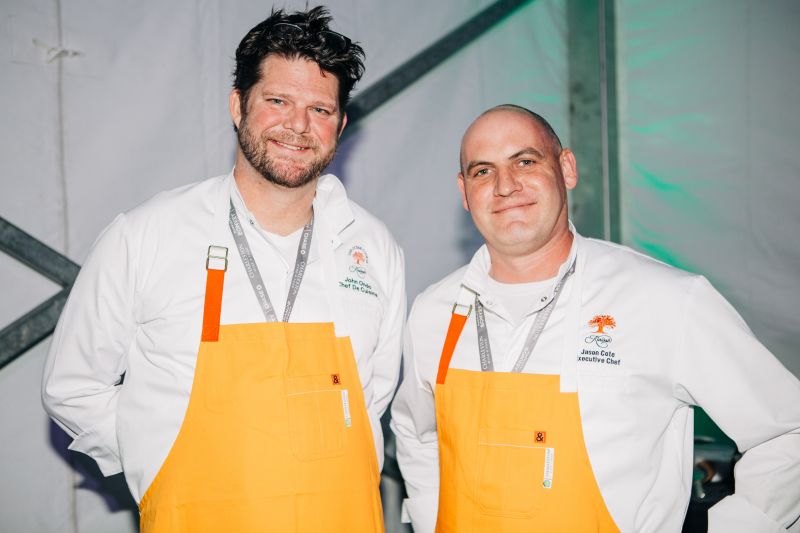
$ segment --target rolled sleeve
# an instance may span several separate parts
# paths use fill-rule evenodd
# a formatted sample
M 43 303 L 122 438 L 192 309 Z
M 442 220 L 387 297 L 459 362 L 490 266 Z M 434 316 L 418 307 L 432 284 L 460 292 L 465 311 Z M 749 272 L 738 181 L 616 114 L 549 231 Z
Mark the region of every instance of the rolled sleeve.
M 402 250 L 394 243 L 388 254 L 388 297 L 383 320 L 380 327 L 379 339 L 373 355 L 373 400 L 370 407 L 375 413 L 379 419 L 386 410 L 396 389 L 399 378 L 401 359 L 403 328 L 406 312 L 405 273 Z
M 733 495 L 725 498 L 708 510 L 708 533 L 785 533 L 786 529 L 769 517 L 760 509 L 754 506 L 744 497 L 740 495 Z
M 115 445 L 109 445 L 110 440 L 116 441 L 115 432 L 115 417 L 110 417 L 100 421 L 100 424 L 96 427 L 78 435 L 68 447 L 70 450 L 83 453 L 93 458 L 96 462 L 101 472 L 105 476 L 110 476 L 121 472 L 122 468 L 120 458 Z

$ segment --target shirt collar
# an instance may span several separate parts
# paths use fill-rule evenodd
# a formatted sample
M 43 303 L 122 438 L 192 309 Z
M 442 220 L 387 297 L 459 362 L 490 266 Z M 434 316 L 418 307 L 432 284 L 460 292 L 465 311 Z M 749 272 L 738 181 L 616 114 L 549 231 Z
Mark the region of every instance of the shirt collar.
M 318 178 L 315 196 L 313 203 L 315 215 L 315 224 L 324 223 L 334 237 L 335 247 L 341 244 L 340 233 L 354 221 L 354 217 L 346 191 L 340 180 L 334 174 L 325 174 Z M 250 220 L 254 220 L 253 215 L 246 207 L 234 179 L 232 170 L 226 178 L 228 183 L 229 197 L 238 213 Z M 227 197 L 224 208 L 227 215 Z
M 491 265 L 491 261 L 487 246 L 484 244 L 478 250 L 472 258 L 466 270 L 461 282 L 464 287 L 475 294 L 481 299 L 481 295 L 485 295 L 487 291 L 489 272 Z M 571 220 L 569 223 L 569 230 L 572 234 L 574 238 L 567 258 L 561 265 L 556 276 L 552 279 L 552 283 L 548 291 L 549 295 L 547 299 L 539 302 L 538 307 L 544 307 L 550 300 L 555 290 L 556 284 L 567 272 L 573 264 L 577 256 L 577 252 L 583 237 L 578 234 Z

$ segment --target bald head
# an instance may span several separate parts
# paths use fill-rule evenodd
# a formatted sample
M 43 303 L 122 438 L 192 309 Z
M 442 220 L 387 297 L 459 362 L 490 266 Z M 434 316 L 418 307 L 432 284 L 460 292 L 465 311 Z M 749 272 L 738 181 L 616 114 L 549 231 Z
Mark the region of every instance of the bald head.
M 476 118 L 469 127 L 462 138 L 460 149 L 460 168 L 462 173 L 466 171 L 465 146 L 468 138 L 472 132 L 483 124 L 490 115 L 494 118 L 494 114 L 507 114 L 525 117 L 531 120 L 532 126 L 538 128 L 548 140 L 554 156 L 558 156 L 562 149 L 561 141 L 548 121 L 538 114 L 524 107 L 513 104 L 501 104 L 485 111 Z
M 457 180 L 464 208 L 469 211 L 478 230 L 484 238 L 492 261 L 491 275 L 497 280 L 514 283 L 539 280 L 554 276 L 570 249 L 572 238 L 569 230 L 567 191 L 575 187 L 578 179 L 575 157 L 570 149 L 562 147 L 551 127 L 541 116 L 518 106 L 504 105 L 490 109 L 475 120 L 464 135 L 461 147 L 461 168 Z M 523 266 L 537 265 L 532 271 Z

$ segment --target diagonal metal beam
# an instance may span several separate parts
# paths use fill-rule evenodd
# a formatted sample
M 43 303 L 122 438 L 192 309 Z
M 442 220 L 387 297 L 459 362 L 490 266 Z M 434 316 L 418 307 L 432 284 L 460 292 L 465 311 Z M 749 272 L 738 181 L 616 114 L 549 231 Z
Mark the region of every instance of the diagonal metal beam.
M 65 256 L 9 222 L 0 216 L 0 250 L 13 257 L 32 269 L 64 287 L 71 285 L 81 267 Z
M 2 368 L 27 351 L 52 333 L 66 301 L 70 288 L 68 287 L 58 293 L 0 331 L 0 370 Z
M 487 7 L 373 84 L 355 97 L 348 106 L 347 111 L 349 127 L 342 133 L 345 137 L 354 130 L 353 126 L 370 113 L 415 82 L 437 66 L 474 41 L 517 9 L 534 0 L 500 0 Z
M 32 269 L 62 286 L 63 290 L 10 324 L 0 331 L 0 369 L 24 353 L 52 333 L 65 303 L 70 289 L 80 267 L 70 259 L 4 219 L 0 216 L 0 250 L 21 262 Z

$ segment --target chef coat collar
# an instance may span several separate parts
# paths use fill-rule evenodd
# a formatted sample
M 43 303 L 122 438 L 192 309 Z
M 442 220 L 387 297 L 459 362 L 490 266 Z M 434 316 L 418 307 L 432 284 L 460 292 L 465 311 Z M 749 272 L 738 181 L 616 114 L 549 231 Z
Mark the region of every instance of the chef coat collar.
M 483 244 L 476 252 L 468 265 L 461 283 L 467 289 L 477 295 L 479 300 L 485 305 L 484 301 L 488 295 L 488 281 L 491 261 L 487 246 Z M 548 298 L 534 302 L 535 306 L 529 312 L 537 312 L 546 305 L 553 297 L 557 283 L 566 273 L 576 258 L 579 242 L 582 238 L 577 232 L 574 226 L 570 220 L 569 229 L 574 238 L 567 258 L 561 265 L 556 276 L 551 280 L 551 284 L 546 293 Z
M 333 174 L 325 174 L 318 178 L 315 197 L 313 203 L 315 218 L 315 225 L 324 224 L 332 236 L 331 238 L 334 250 L 343 242 L 339 236 L 355 219 L 344 187 L 340 180 Z M 223 209 L 225 218 L 227 222 L 228 199 L 233 200 L 236 210 L 250 219 L 252 215 L 246 207 L 240 195 L 232 171 L 224 179 L 221 189 L 228 192 L 224 196 L 225 202 L 219 204 L 218 209 Z

